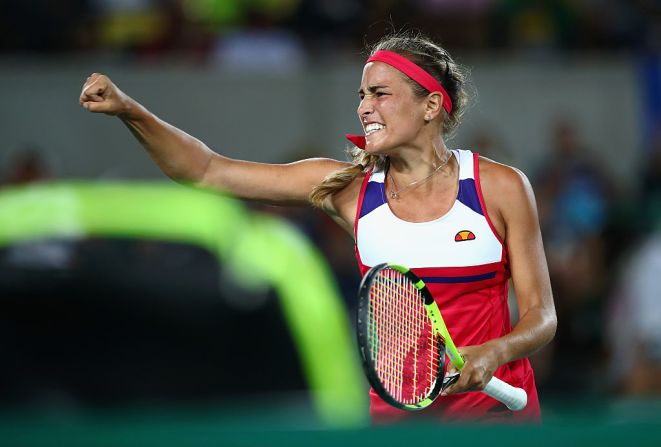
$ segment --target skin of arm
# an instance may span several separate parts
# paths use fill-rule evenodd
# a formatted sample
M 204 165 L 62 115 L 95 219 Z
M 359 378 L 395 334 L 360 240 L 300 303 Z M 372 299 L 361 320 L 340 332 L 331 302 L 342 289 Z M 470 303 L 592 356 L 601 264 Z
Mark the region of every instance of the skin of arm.
M 162 171 L 175 181 L 231 194 L 240 198 L 284 205 L 309 205 L 308 197 L 314 186 L 318 185 L 331 172 L 346 167 L 348 163 L 322 158 L 310 159 L 288 164 L 265 164 L 232 159 L 219 155 L 198 139 L 160 119 L 136 101 L 124 93 L 105 75 L 94 73 L 86 81 L 78 101 L 88 111 L 116 116 L 124 123 Z M 336 212 L 329 203 L 328 213 Z
M 512 279 L 519 307 L 519 321 L 510 333 L 477 346 L 465 346 L 458 349 L 467 361 L 458 381 L 442 394 L 450 394 L 483 389 L 500 365 L 531 355 L 549 342 L 555 335 L 557 321 L 533 190 L 526 176 L 516 169 L 485 159 L 480 159 L 481 186 L 488 213 L 496 229 L 506 243 Z M 449 373 L 456 372 L 450 364 Z

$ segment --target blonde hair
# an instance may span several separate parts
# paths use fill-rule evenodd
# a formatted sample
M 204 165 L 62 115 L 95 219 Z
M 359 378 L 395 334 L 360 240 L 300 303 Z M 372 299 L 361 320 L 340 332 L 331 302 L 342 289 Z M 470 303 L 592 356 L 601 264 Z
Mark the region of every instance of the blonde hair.
M 313 189 L 309 197 L 310 200 L 314 206 L 322 209 L 325 208 L 326 200 L 335 193 L 342 190 L 350 184 L 356 178 L 362 174 L 374 169 L 381 169 L 385 164 L 385 156 L 371 154 L 354 146 L 346 151 L 352 159 L 351 166 L 335 171 L 330 174 L 318 185 Z
M 448 52 L 421 34 L 399 33 L 384 37 L 369 50 L 370 55 L 380 50 L 389 50 L 407 58 L 425 70 L 441 83 L 452 101 L 453 107 L 451 113 L 444 113 L 443 134 L 447 135 L 453 132 L 459 123 L 467 104 L 468 95 L 465 90 L 468 75 L 466 69 L 454 62 Z M 352 165 L 329 174 L 321 183 L 313 189 L 309 197 L 312 204 L 319 208 L 324 208 L 328 199 L 334 194 L 346 187 L 362 174 L 374 169 L 379 169 L 385 166 L 385 156 L 370 154 L 354 146 L 347 151 L 351 157 Z M 405 80 L 409 82 L 416 96 L 424 97 L 430 92 L 402 73 Z

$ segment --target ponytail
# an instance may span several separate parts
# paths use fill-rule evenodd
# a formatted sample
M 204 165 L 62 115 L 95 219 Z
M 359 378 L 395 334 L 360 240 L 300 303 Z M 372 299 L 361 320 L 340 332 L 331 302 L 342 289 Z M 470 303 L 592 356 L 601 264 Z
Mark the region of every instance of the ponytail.
M 328 207 L 326 203 L 329 197 L 345 188 L 355 180 L 358 176 L 369 171 L 382 168 L 385 164 L 385 157 L 383 156 L 370 154 L 356 147 L 348 151 L 352 158 L 352 165 L 342 169 L 335 171 L 330 174 L 318 185 L 311 192 L 309 198 L 311 202 L 315 207 L 323 209 Z

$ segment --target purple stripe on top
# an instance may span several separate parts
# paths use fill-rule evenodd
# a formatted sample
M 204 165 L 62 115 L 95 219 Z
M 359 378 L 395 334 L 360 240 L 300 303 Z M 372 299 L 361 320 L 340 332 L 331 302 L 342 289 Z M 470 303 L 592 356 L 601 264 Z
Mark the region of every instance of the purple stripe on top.
M 384 188 L 384 184 L 379 182 L 370 182 L 366 186 L 359 218 L 361 218 L 380 206 L 386 203 Z
M 464 283 L 475 282 L 483 280 L 492 279 L 496 277 L 497 272 L 488 272 L 483 274 L 475 275 L 463 276 L 451 277 L 447 276 L 425 277 L 420 278 L 426 283 L 447 283 L 445 284 L 454 283 Z
M 477 192 L 475 182 L 473 178 L 467 178 L 459 181 L 459 185 L 458 200 L 465 205 L 480 215 L 484 215 Z

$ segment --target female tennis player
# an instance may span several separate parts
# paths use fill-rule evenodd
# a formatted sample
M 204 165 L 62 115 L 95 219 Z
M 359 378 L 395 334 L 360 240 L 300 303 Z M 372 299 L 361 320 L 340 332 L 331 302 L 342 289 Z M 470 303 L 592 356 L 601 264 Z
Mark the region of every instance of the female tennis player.
M 466 362 L 459 380 L 423 412 L 404 412 L 388 405 L 372 392 L 370 410 L 374 422 L 389 422 L 423 413 L 442 420 L 515 420 L 536 421 L 541 415 L 529 356 L 553 339 L 556 327 L 556 318 L 533 192 L 526 176 L 516 169 L 482 157 L 468 150 L 448 149 L 444 139 L 458 123 L 466 104 L 464 73 L 445 50 L 424 37 L 407 35 L 388 36 L 375 45 L 363 70 L 357 111 L 365 135 L 348 137 L 355 145 L 352 163 L 316 157 L 288 164 L 265 164 L 231 159 L 218 154 L 199 140 L 165 122 L 123 92 L 106 76 L 95 72 L 85 81 L 79 102 L 87 111 L 117 116 L 126 125 L 166 175 L 180 182 L 225 192 L 241 198 L 283 205 L 310 204 L 322 209 L 355 238 L 358 263 L 363 274 L 372 266 L 384 262 L 397 262 L 410 268 L 426 281 L 445 318 L 449 330 Z M 493 375 L 528 392 L 528 405 L 524 411 L 513 413 L 486 394 L 467 392 L 483 389 Z M 519 320 L 512 329 L 508 309 L 508 281 L 511 276 L 518 301 Z

